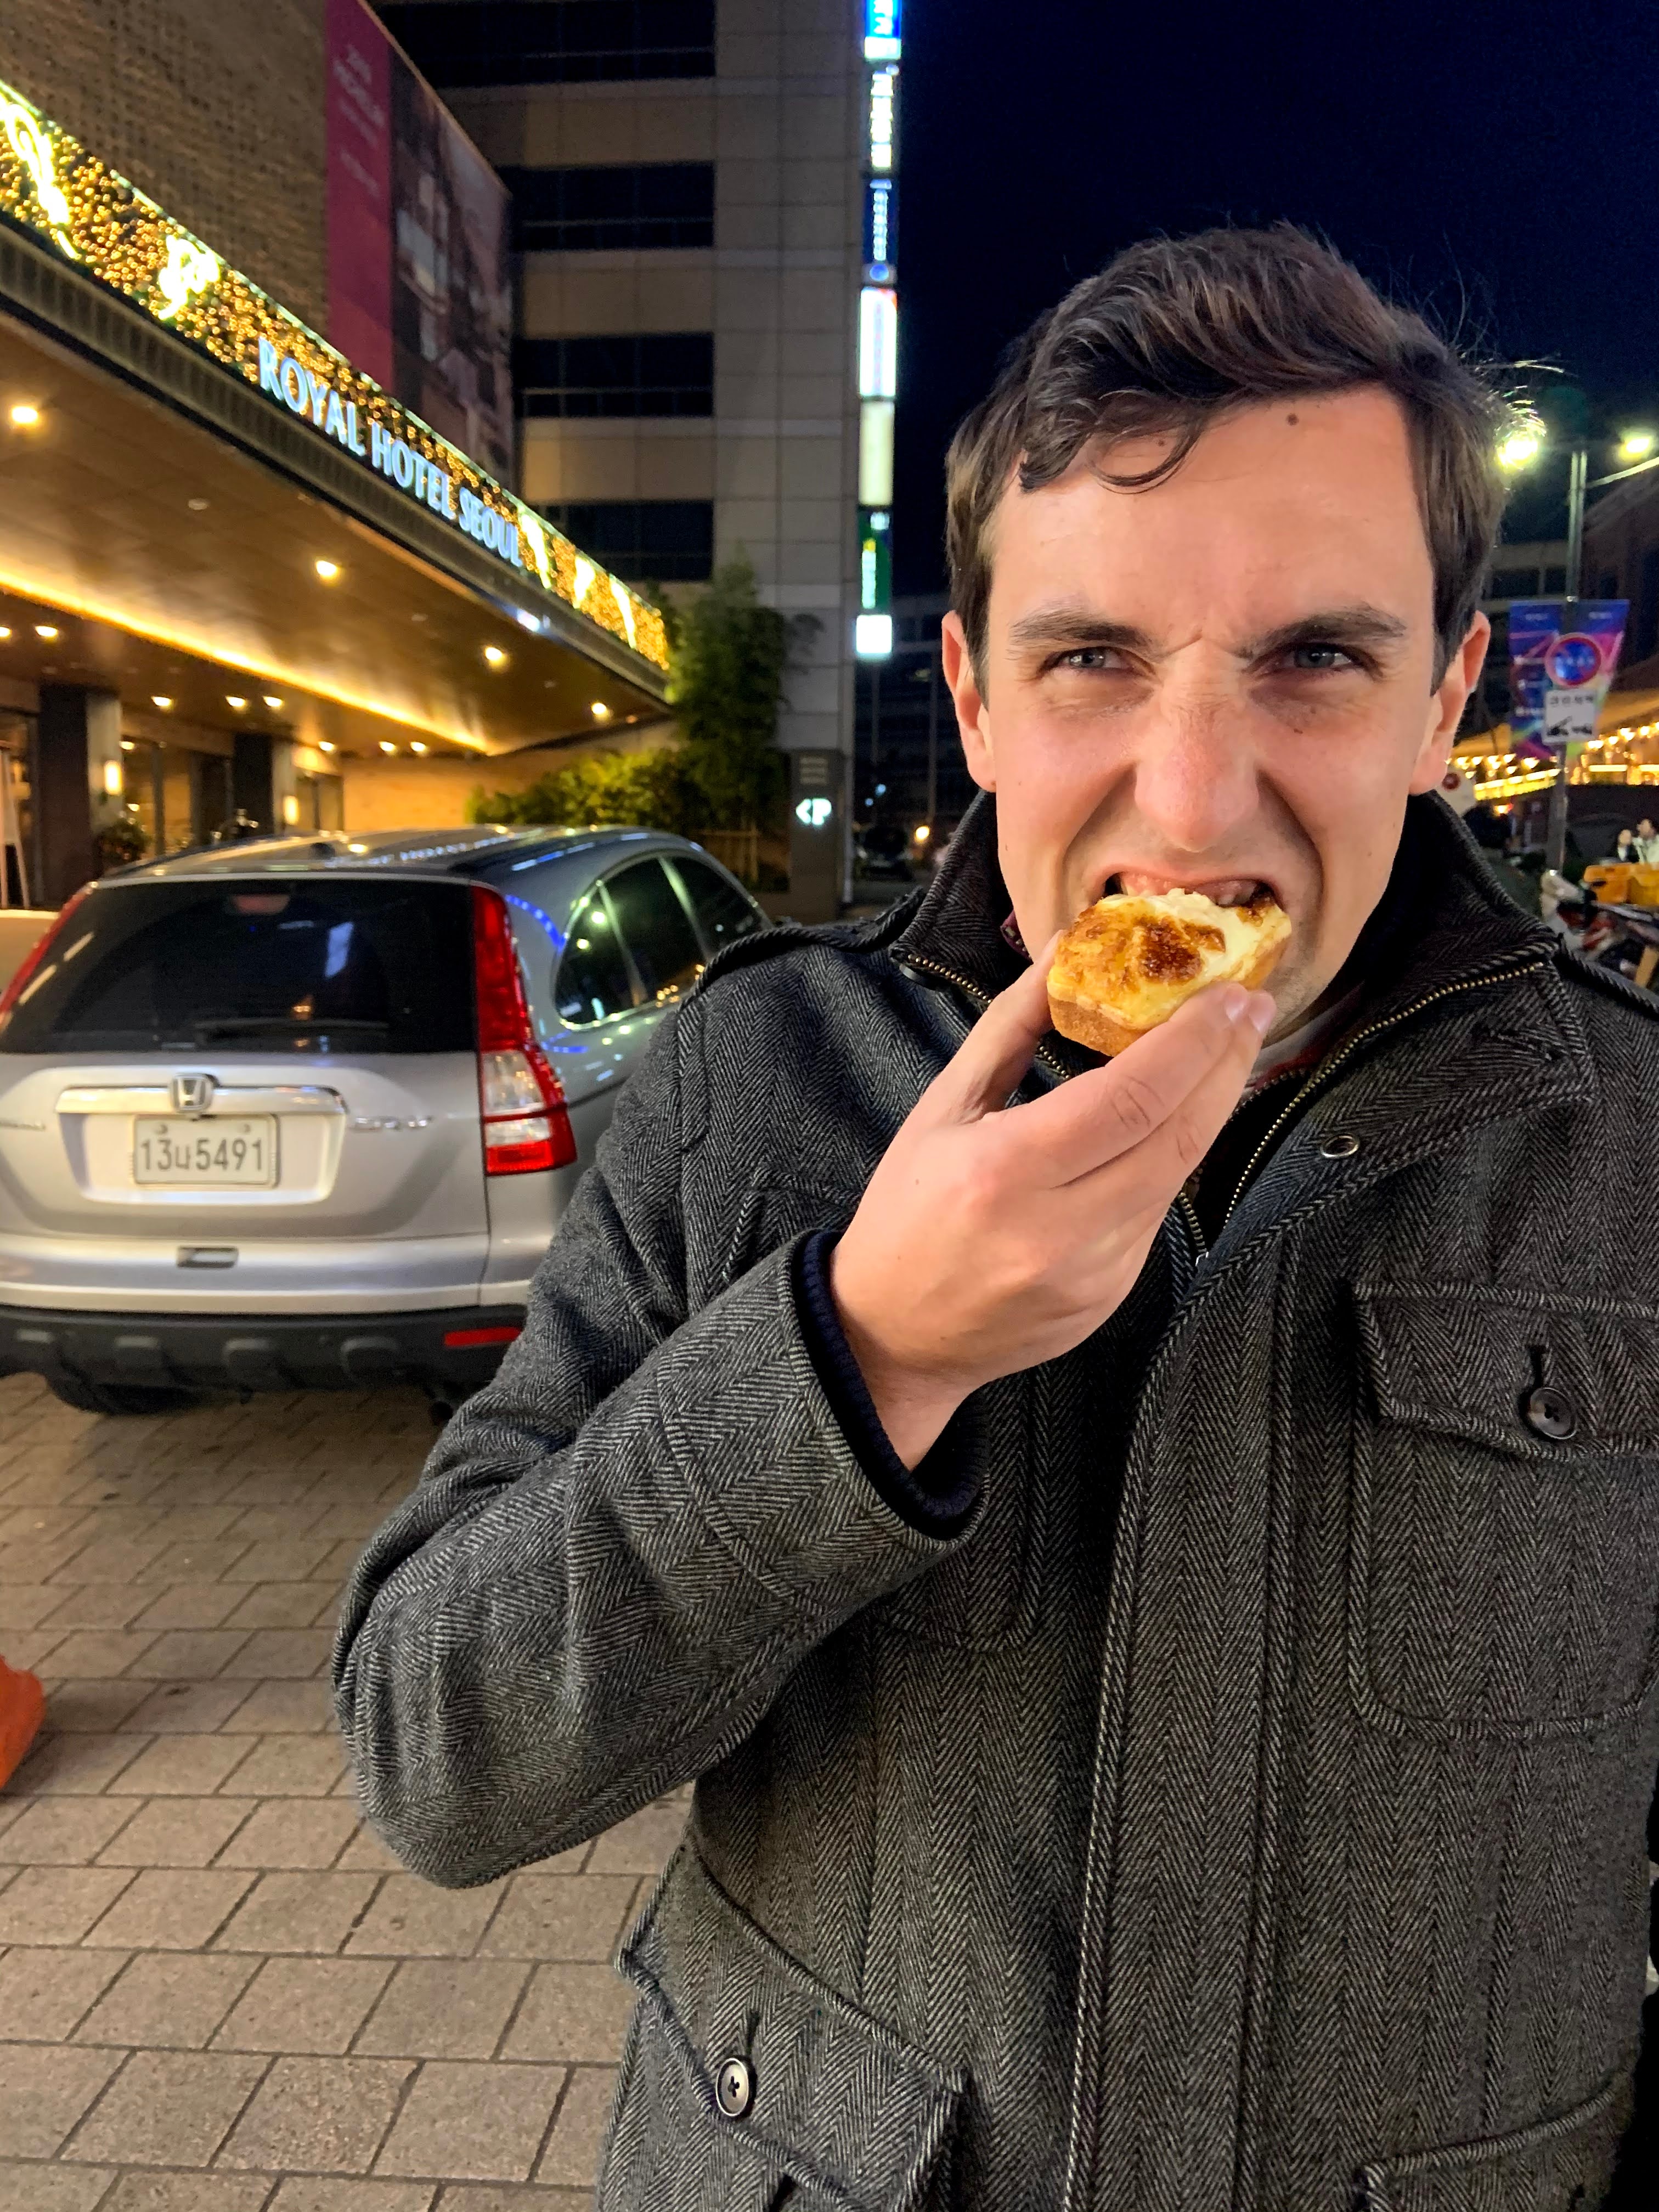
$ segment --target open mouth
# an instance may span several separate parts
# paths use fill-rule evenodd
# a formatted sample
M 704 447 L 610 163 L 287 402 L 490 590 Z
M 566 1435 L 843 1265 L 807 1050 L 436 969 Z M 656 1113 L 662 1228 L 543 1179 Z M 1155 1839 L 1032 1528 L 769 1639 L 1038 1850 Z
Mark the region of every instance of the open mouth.
M 1176 889 L 1200 893 L 1218 905 L 1245 908 L 1261 899 L 1277 900 L 1273 886 L 1264 878 L 1240 876 L 1224 878 L 1205 878 L 1195 874 L 1189 882 L 1177 883 L 1165 872 L 1156 873 L 1130 869 L 1114 873 L 1106 879 L 1101 896 L 1124 895 L 1156 897 Z

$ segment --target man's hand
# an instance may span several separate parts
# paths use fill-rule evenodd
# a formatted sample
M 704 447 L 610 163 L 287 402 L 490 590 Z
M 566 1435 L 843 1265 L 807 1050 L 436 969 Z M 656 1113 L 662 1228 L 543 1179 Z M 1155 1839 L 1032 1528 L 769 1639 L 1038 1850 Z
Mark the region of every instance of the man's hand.
M 1053 944 L 1019 981 L 995 1000 L 910 1114 L 880 1163 L 832 1257 L 830 1281 L 838 1314 L 888 1437 L 907 1467 L 924 1457 L 959 1404 L 982 1383 L 1065 1354 L 1098 1328 L 1129 1294 L 1169 1207 L 1233 1111 L 1275 1007 L 1272 998 L 1229 984 L 1201 993 L 1106 1066 L 1073 1079 L 1035 1102 L 1006 1105 L 1049 1024 L 1046 985 Z

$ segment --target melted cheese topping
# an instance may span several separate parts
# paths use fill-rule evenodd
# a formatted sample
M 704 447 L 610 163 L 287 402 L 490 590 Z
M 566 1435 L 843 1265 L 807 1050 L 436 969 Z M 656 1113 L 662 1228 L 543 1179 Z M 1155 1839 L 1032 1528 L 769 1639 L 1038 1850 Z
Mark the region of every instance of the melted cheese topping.
M 1049 989 L 1055 996 L 1101 1006 L 1139 1026 L 1152 1026 L 1198 988 L 1246 972 L 1268 945 L 1289 941 L 1289 920 L 1265 891 L 1245 908 L 1218 906 L 1204 894 L 1175 890 L 1157 896 L 1119 894 L 1104 898 L 1085 910 L 1061 938 L 1049 975 Z

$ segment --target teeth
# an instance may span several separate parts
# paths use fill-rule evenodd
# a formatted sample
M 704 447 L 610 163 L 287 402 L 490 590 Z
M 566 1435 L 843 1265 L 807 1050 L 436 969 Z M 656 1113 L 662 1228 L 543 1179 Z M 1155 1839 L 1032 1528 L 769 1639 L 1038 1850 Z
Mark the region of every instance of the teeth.
M 1217 905 L 1247 906 L 1261 887 L 1261 879 L 1239 878 L 1198 883 L 1179 887 L 1200 890 Z M 1121 873 L 1108 881 L 1108 893 L 1115 886 L 1133 896 L 1158 896 L 1170 887 L 1158 878 L 1133 870 Z

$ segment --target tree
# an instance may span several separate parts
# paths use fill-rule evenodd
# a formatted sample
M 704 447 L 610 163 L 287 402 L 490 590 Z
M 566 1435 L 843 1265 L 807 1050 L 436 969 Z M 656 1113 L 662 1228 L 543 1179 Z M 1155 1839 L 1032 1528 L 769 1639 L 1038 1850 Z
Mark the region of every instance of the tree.
M 571 827 L 627 823 L 696 836 L 711 830 L 769 828 L 787 789 L 787 764 L 775 741 L 785 678 L 794 655 L 820 627 L 811 615 L 788 619 L 759 601 L 751 563 L 739 556 L 717 571 L 708 589 L 687 606 L 672 609 L 670 699 L 682 732 L 682 743 L 649 752 L 600 754 L 550 771 L 520 793 L 473 791 L 468 810 L 474 821 Z
M 758 601 L 752 564 L 741 556 L 717 570 L 708 590 L 680 612 L 669 696 L 683 732 L 688 771 L 704 799 L 706 828 L 736 829 L 769 824 L 787 787 L 787 766 L 775 740 L 786 674 L 795 653 L 819 628 L 815 617 L 787 618 Z

